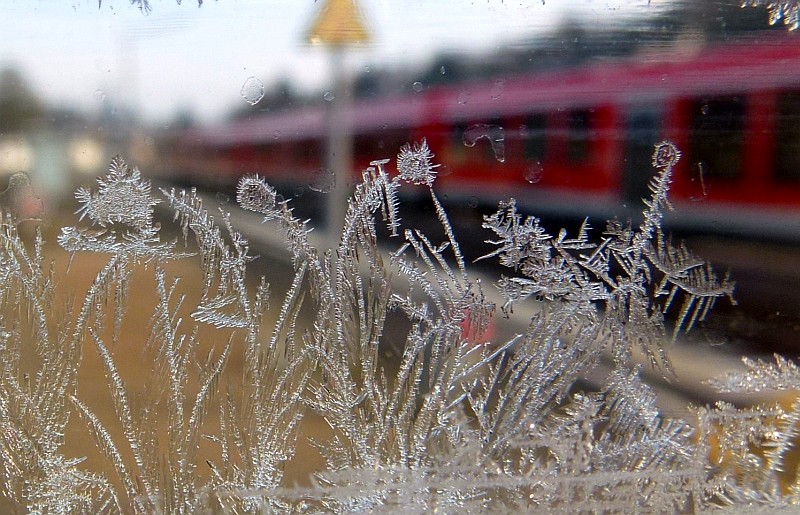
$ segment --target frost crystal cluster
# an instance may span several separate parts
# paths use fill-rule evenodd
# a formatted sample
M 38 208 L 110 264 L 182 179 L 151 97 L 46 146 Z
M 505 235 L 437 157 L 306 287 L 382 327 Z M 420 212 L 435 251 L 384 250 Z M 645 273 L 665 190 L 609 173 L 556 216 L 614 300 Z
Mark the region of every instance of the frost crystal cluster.
M 741 0 L 740 6 L 745 7 L 758 7 L 762 6 L 767 8 L 769 13 L 769 23 L 773 25 L 781 21 L 787 27 L 791 30 L 797 29 L 800 24 L 800 3 L 796 0 Z
M 398 173 L 406 181 L 416 184 L 432 185 L 435 178 L 435 169 L 438 165 L 432 165 L 433 155 L 428 146 L 425 139 L 415 145 L 407 144 L 401 148 L 397 160 Z
M 494 284 L 504 300 L 498 311 L 468 267 L 435 189 L 434 157 L 424 141 L 401 149 L 394 175 L 387 160 L 373 161 L 350 199 L 338 246 L 321 254 L 311 243 L 308 224 L 294 216 L 290 203 L 257 175 L 241 179 L 236 197 L 241 208 L 262 215 L 266 231 L 280 231 L 291 259 L 289 286 L 273 294 L 267 281 L 286 273 L 266 264 L 267 278 L 252 277 L 250 245 L 224 210 L 208 211 L 197 191 L 161 190 L 157 196 L 137 169 L 116 158 L 95 190 L 78 189 L 80 225 L 63 228 L 57 242 L 77 261 L 89 258 L 102 264 L 83 296 L 63 298 L 41 234 L 27 243 L 17 230 L 21 221 L 3 210 L 0 239 L 0 489 L 5 510 L 41 513 L 117 513 L 429 511 L 693 512 L 711 508 L 783 506 L 800 503 L 796 465 L 788 458 L 800 430 L 800 404 L 740 410 L 725 404 L 699 409 L 697 424 L 661 415 L 633 357 L 640 350 L 667 377 L 672 371 L 666 342 L 704 318 L 717 299 L 732 294 L 733 285 L 661 232 L 672 170 L 681 155 L 670 142 L 657 144 L 652 161 L 656 170 L 640 225 L 613 223 L 596 239 L 585 222 L 576 235 L 546 233 L 536 218 L 521 215 L 511 198 L 483 221 L 495 249 L 481 259 L 497 259 L 507 272 Z M 717 380 L 720 390 L 751 390 L 800 387 L 800 373 L 793 363 L 778 357 L 775 363 L 748 362 L 749 371 Z M 398 193 L 404 182 L 426 187 L 443 234 L 440 241 L 401 223 Z M 328 430 L 311 442 L 325 460 L 306 487 L 287 485 L 286 467 L 295 462 L 306 422 L 320 419 Z M 100 393 L 80 388 L 87 359 L 103 369 L 110 409 L 100 411 Z M 582 391 L 575 385 L 609 356 L 612 367 L 599 391 Z M 489 324 L 518 323 L 521 311 L 532 313 L 516 334 L 487 343 Z M 152 310 L 146 333 L 131 321 L 130 298 Z M 396 242 L 389 253 L 379 243 L 379 224 L 385 224 Z M 157 205 L 171 213 L 170 228 L 155 221 Z M 75 433 L 92 437 L 95 449 L 74 446 Z M 144 335 L 133 350 L 124 343 L 126 331 Z M 144 363 L 145 381 L 127 371 Z

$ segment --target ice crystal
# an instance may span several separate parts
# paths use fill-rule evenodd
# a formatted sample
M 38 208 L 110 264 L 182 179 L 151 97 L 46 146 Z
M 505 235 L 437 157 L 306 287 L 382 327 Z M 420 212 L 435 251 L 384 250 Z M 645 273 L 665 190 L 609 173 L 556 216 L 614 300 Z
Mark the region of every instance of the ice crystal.
M 398 171 L 401 177 L 405 180 L 415 184 L 422 184 L 431 185 L 435 178 L 437 165 L 432 164 L 433 155 L 428 146 L 426 140 L 422 141 L 413 145 L 407 144 L 401 149 L 397 159 Z
M 98 230 L 70 227 L 63 228 L 58 240 L 62 247 L 71 252 L 86 251 L 103 252 L 117 255 L 120 259 L 137 261 L 168 260 L 178 257 L 173 251 L 175 245 L 168 243 L 160 243 L 158 235 L 161 226 L 153 223 L 154 208 L 161 202 L 152 196 L 150 183 L 142 178 L 138 168 L 131 169 L 119 156 L 111 162 L 108 175 L 97 179 L 99 186 L 98 191 L 94 193 L 81 186 L 74 195 L 81 205 L 78 211 L 81 220 L 87 217 L 93 225 L 103 228 Z
M 768 390 L 800 390 L 800 367 L 791 361 L 779 355 L 774 355 L 775 363 L 768 363 L 761 360 L 753 360 L 746 358 L 742 360 L 748 369 L 746 373 L 736 372 L 730 372 L 724 377 L 710 381 L 710 384 L 722 392 L 734 392 L 753 393 Z
M 769 13 L 769 23 L 773 25 L 781 21 L 787 27 L 791 30 L 797 29 L 800 24 L 800 3 L 796 0 L 741 0 L 740 6 L 745 7 L 765 7 Z
M 153 9 L 150 0 L 128 0 L 131 5 L 135 6 L 144 14 L 150 14 Z M 103 0 L 98 0 L 98 8 L 102 8 L 103 4 Z M 197 0 L 197 5 L 202 6 L 204 0 Z M 181 0 L 176 0 L 177 4 L 181 4 Z
M 163 189 L 155 193 L 140 172 L 116 158 L 95 191 L 78 189 L 79 215 L 90 227 L 64 227 L 57 241 L 77 260 L 88 254 L 104 262 L 74 310 L 59 306 L 52 269 L 46 264 L 42 235 L 28 246 L 17 232 L 18 220 L 5 214 L 0 222 L 0 495 L 9 508 L 21 512 L 228 513 L 394 511 L 694 512 L 713 507 L 780 508 L 800 503 L 797 470 L 790 456 L 800 430 L 800 404 L 741 409 L 723 403 L 697 410 L 697 424 L 664 416 L 633 355 L 641 349 L 654 367 L 669 372 L 668 341 L 704 318 L 718 297 L 731 296 L 733 286 L 661 230 L 672 172 L 681 154 L 669 141 L 656 145 L 652 162 L 656 169 L 640 225 L 611 222 L 597 240 L 585 222 L 575 236 L 547 234 L 537 218 L 521 214 L 511 198 L 483 221 L 496 248 L 481 259 L 497 259 L 508 271 L 494 286 L 503 298 L 499 316 L 486 288 L 466 263 L 436 189 L 433 156 L 424 141 L 401 148 L 394 175 L 390 160 L 373 160 L 350 198 L 337 247 L 320 254 L 312 243 L 311 229 L 262 177 L 241 178 L 236 201 L 282 235 L 292 266 L 287 288 L 272 294 L 266 278 L 252 277 L 250 241 L 234 227 L 242 214 L 208 210 L 197 190 Z M 778 357 L 774 363 L 746 361 L 747 371 L 728 375 L 713 384 L 724 390 L 799 389 L 800 375 L 794 362 Z M 151 291 L 137 281 L 137 305 L 149 303 L 151 318 L 138 350 L 149 371 L 142 388 L 132 381 L 121 341 L 128 315 L 127 297 L 137 274 L 150 274 Z M 305 487 L 287 485 L 285 466 L 294 460 L 302 423 L 320 417 L 331 432 L 312 441 L 326 462 Z M 439 240 L 401 222 L 398 192 L 408 182 L 427 192 L 442 230 Z M 113 415 L 98 410 L 97 399 L 79 388 L 79 369 L 88 354 L 100 360 Z M 109 465 L 107 471 L 93 470 L 66 438 L 69 419 L 79 419 Z M 612 366 L 597 392 L 580 391 L 575 385 L 610 354 Z M 163 241 L 155 207 L 169 214 L 183 241 Z M 197 264 L 198 280 L 174 277 L 168 265 L 181 258 L 184 271 Z M 379 223 L 387 225 L 392 252 L 379 239 Z M 266 273 L 286 275 L 267 262 Z M 490 331 L 489 324 L 513 329 Z
M 681 329 L 690 329 L 698 320 L 702 320 L 719 296 L 732 296 L 733 284 L 726 278 L 719 280 L 714 272 L 682 246 L 674 247 L 661 230 L 661 221 L 665 209 L 671 209 L 667 196 L 673 167 L 681 155 L 670 142 L 663 142 L 656 146 L 652 162 L 659 172 L 649 184 L 651 197 L 645 200 L 644 220 L 638 227 L 610 222 L 599 245 L 589 240 L 589 225 L 585 221 L 575 238 L 569 238 L 563 229 L 556 238 L 546 233 L 537 218 L 520 216 L 513 200 L 501 203 L 498 212 L 486 218 L 484 227 L 494 232 L 498 238 L 489 242 L 498 248 L 482 258 L 497 257 L 500 263 L 521 275 L 500 278 L 499 286 L 505 300 L 502 310 L 509 314 L 515 304 L 532 297 L 555 302 L 560 312 L 552 315 L 547 308 L 542 316 L 558 317 L 547 321 L 550 331 L 562 326 L 571 336 L 608 342 L 618 365 L 631 367 L 631 350 L 639 349 L 646 353 L 652 364 L 669 370 L 670 365 L 663 343 L 665 339 L 665 315 L 679 297 L 683 297 L 672 332 L 673 339 Z
M 70 416 L 64 400 L 75 389 L 77 364 L 80 358 L 80 331 L 70 332 L 59 319 L 60 313 L 54 309 L 54 285 L 52 272 L 44 263 L 41 236 L 37 234 L 35 246 L 30 251 L 23 242 L 12 220 L 4 218 L 0 227 L 0 310 L 3 315 L 0 319 L 0 457 L 0 493 L 19 510 L 43 513 L 93 512 L 108 509 L 120 510 L 119 500 L 110 482 L 100 475 L 83 470 L 79 466 L 82 460 L 67 457 L 63 448 L 65 431 Z M 24 368 L 25 357 L 32 355 L 36 364 L 33 369 Z
M 138 228 L 142 228 L 152 223 L 153 208 L 160 202 L 151 197 L 149 183 L 142 180 L 140 172 L 137 168 L 130 169 L 126 163 L 118 156 L 111 162 L 108 175 L 97 179 L 99 188 L 97 193 L 92 194 L 84 188 L 79 188 L 75 196 L 82 205 L 79 211 L 81 220 L 87 215 L 93 223 L 104 226 L 119 222 Z
M 268 184 L 257 176 L 245 176 L 240 181 L 237 188 L 237 203 L 244 209 L 260 212 L 267 214 L 275 207 L 277 200 L 277 192 Z
M 734 505 L 745 503 L 762 506 L 795 507 L 800 503 L 800 469 L 794 456 L 800 432 L 800 400 L 796 399 L 787 408 L 778 404 L 757 406 L 747 409 L 738 409 L 728 404 L 720 403 L 713 409 L 700 409 L 700 430 L 719 441 L 719 456 L 735 456 L 724 463 L 719 458 L 714 465 L 719 469 L 715 479 L 715 493 L 725 504 Z M 773 362 L 745 359 L 746 372 L 732 372 L 709 382 L 722 392 L 754 393 L 769 390 L 789 390 L 800 391 L 800 370 L 795 363 L 783 357 L 776 355 Z

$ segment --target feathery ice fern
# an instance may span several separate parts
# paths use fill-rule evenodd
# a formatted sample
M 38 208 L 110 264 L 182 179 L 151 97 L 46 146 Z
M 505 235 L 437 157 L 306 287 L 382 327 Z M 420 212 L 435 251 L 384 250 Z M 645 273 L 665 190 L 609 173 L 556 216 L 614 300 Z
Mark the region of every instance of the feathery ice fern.
M 798 407 L 737 410 L 727 405 L 698 410 L 699 425 L 665 417 L 656 409 L 655 394 L 642 380 L 633 353 L 642 350 L 652 366 L 671 373 L 666 342 L 705 317 L 717 298 L 731 296 L 733 287 L 682 246 L 674 246 L 661 230 L 672 171 L 681 154 L 667 141 L 656 146 L 653 163 L 656 170 L 640 226 L 610 223 L 598 243 L 585 223 L 576 236 L 547 234 L 537 219 L 520 215 L 512 198 L 484 220 L 497 248 L 481 259 L 495 258 L 510 271 L 495 283 L 503 299 L 500 316 L 466 263 L 434 187 L 436 166 L 425 141 L 400 149 L 396 174 L 388 174 L 389 160 L 373 161 L 352 194 L 337 247 L 322 253 L 312 245 L 307 223 L 294 217 L 290 204 L 259 176 L 244 177 L 236 201 L 282 233 L 294 271 L 288 288 L 275 300 L 266 279 L 252 277 L 250 245 L 224 210 L 208 211 L 196 191 L 162 190 L 157 197 L 139 171 L 116 158 L 95 191 L 78 189 L 79 214 L 89 225 L 63 228 L 57 242 L 74 257 L 101 255 L 104 263 L 74 310 L 58 300 L 54 270 L 46 261 L 41 233 L 28 246 L 16 229 L 20 220 L 4 212 L 0 232 L 0 458 L 0 492 L 6 505 L 20 512 L 299 512 L 373 510 L 541 510 L 573 512 L 697 511 L 712 506 L 797 504 L 797 477 L 786 458 L 797 436 Z M 302 423 L 321 417 L 330 434 L 313 442 L 327 464 L 303 487 L 286 485 L 285 468 L 295 457 Z M 398 189 L 408 182 L 427 188 L 445 238 L 440 242 L 400 223 Z M 748 363 L 752 371 L 718 381 L 722 389 L 798 388 L 797 366 L 780 358 L 775 365 Z M 141 337 L 140 358 L 151 372 L 142 386 L 129 379 L 130 351 L 120 343 L 126 330 L 129 296 L 153 310 L 147 334 Z M 80 389 L 79 370 L 90 354 L 102 364 L 114 416 L 98 412 L 96 397 Z M 79 417 L 108 467 L 94 469 L 70 447 L 67 426 Z M 519 331 L 499 341 L 474 344 L 491 322 L 517 325 L 521 303 L 536 306 Z M 574 393 L 574 383 L 596 368 L 605 354 L 614 364 L 600 391 Z M 153 215 L 162 204 L 184 238 L 171 241 Z M 172 272 L 173 262 L 199 263 L 198 280 L 181 279 Z M 378 243 L 379 222 L 403 242 L 387 254 Z M 398 359 L 386 358 L 388 348 L 401 348 Z M 141 286 L 142 275 L 150 277 L 150 290 Z M 666 314 L 676 311 L 670 330 Z M 715 435 L 719 450 L 706 442 Z

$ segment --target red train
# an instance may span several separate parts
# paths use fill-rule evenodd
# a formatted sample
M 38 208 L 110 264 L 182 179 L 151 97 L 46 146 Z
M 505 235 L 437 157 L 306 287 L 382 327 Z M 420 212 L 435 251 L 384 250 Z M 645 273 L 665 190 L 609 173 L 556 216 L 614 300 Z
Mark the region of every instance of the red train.
M 431 87 L 412 94 L 354 102 L 348 113 L 353 135 L 354 175 L 374 158 L 393 157 L 404 143 L 426 138 L 442 167 L 435 187 L 451 200 L 466 196 L 487 204 L 512 195 L 531 212 L 624 217 L 636 211 L 651 173 L 650 156 L 654 144 L 666 138 L 676 144 L 684 155 L 676 170 L 672 194 L 677 209 L 670 223 L 773 237 L 800 238 L 800 40 L 792 33 L 755 40 L 667 52 L 495 80 Z M 278 185 L 307 186 L 313 172 L 325 166 L 326 104 L 186 131 L 174 146 L 170 169 L 221 184 L 234 184 L 241 174 L 257 172 Z

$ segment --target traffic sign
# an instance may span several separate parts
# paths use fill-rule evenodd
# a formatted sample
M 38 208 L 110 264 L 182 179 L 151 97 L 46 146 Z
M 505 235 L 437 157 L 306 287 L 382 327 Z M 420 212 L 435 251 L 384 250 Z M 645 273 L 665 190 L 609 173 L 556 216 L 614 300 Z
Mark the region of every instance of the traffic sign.
M 360 9 L 357 5 L 355 0 L 326 0 L 306 35 L 309 43 L 340 47 L 369 43 L 370 35 Z

